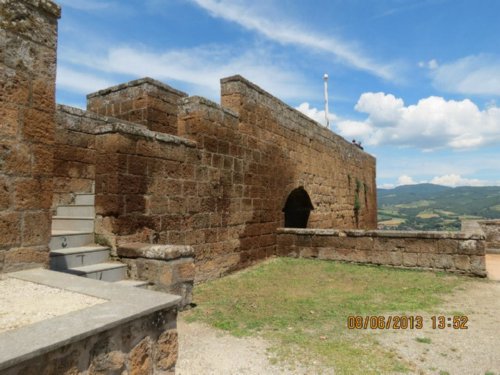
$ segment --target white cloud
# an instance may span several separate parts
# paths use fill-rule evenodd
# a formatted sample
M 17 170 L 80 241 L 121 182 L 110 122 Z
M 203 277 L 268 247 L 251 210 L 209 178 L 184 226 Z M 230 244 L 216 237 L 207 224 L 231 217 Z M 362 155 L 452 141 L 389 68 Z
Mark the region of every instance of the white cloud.
M 324 126 L 326 125 L 326 121 L 325 110 L 319 110 L 315 107 L 311 107 L 309 103 L 308 102 L 304 102 L 299 105 L 296 109 L 317 122 Z M 337 118 L 334 114 L 330 113 L 329 112 L 328 117 L 330 124 L 337 119 Z
M 284 21 L 283 9 L 280 8 L 279 17 L 265 17 L 257 8 L 254 2 L 231 0 L 191 0 L 196 4 L 206 10 L 213 16 L 237 23 L 247 29 L 255 31 L 271 40 L 284 44 L 295 45 L 333 55 L 345 64 L 354 68 L 368 72 L 382 78 L 390 80 L 395 79 L 394 71 L 396 66 L 382 65 L 369 58 L 352 45 L 331 36 L 322 35 L 304 29 L 302 25 L 288 20 Z
M 339 120 L 336 125 L 340 135 L 348 139 L 354 139 L 361 140 L 365 141 L 373 131 L 372 126 L 366 122 L 359 121 L 345 120 Z
M 236 74 L 240 74 L 278 97 L 288 99 L 302 98 L 308 95 L 313 96 L 314 92 L 308 90 L 308 83 L 302 75 L 287 66 L 287 62 L 274 58 L 271 52 L 261 45 L 250 49 L 236 51 L 226 46 L 218 45 L 209 45 L 185 49 L 175 49 L 164 51 L 157 51 L 141 47 L 124 46 L 111 48 L 101 53 L 90 53 L 78 51 L 62 51 L 61 60 L 70 63 L 73 67 L 90 68 L 96 71 L 129 76 L 134 78 L 148 76 L 161 80 L 169 80 L 186 83 L 193 88 L 196 94 L 210 97 L 214 99 L 219 96 L 221 78 Z
M 413 178 L 407 175 L 402 175 L 398 178 L 397 185 L 397 186 L 404 185 L 413 185 L 418 183 L 414 181 Z
M 434 70 L 438 68 L 439 67 L 439 63 L 435 59 L 431 59 L 431 60 L 426 62 L 424 61 L 419 62 L 418 65 L 419 67 L 423 68 L 427 68 L 431 70 Z
M 399 119 L 402 110 L 404 106 L 404 103 L 402 99 L 397 98 L 391 94 L 385 94 L 380 92 L 378 93 L 367 93 L 362 95 L 355 106 L 355 108 L 358 112 L 369 113 L 372 122 L 377 124 L 377 126 L 382 127 L 389 126 Z
M 355 134 L 363 140 L 365 144 L 374 145 L 391 145 L 415 147 L 425 150 L 431 150 L 448 147 L 455 149 L 466 149 L 500 142 L 500 108 L 493 105 L 481 111 L 470 99 L 455 101 L 433 96 L 422 99 L 415 105 L 405 106 L 403 100 L 390 94 L 369 92 L 362 94 L 355 107 L 357 111 L 367 113 L 369 117 L 363 121 L 339 121 L 337 125 L 340 134 L 346 137 L 351 137 Z
M 58 63 L 57 72 L 57 78 L 56 83 L 58 87 L 65 89 L 69 91 L 84 94 L 90 93 L 110 86 L 114 84 L 114 82 L 101 78 L 94 74 L 78 71 Z
M 442 64 L 431 72 L 433 79 L 433 83 L 435 87 L 441 90 L 449 92 L 471 95 L 500 95 L 500 56 L 482 54 L 468 56 L 446 64 Z
M 430 182 L 434 184 L 449 186 L 455 187 L 456 186 L 487 186 L 493 183 L 487 181 L 476 179 L 472 179 L 464 178 L 457 174 L 446 174 L 448 175 L 438 176 L 433 178 Z
M 384 183 L 378 187 L 383 188 L 389 189 L 398 186 L 408 185 L 412 185 L 420 183 L 430 183 L 440 185 L 453 187 L 462 186 L 500 186 L 500 181 L 494 182 L 490 181 L 471 178 L 467 178 L 463 177 L 459 174 L 444 174 L 446 175 L 436 176 L 429 180 L 424 180 L 417 182 L 409 175 L 401 175 L 395 184 L 389 183 Z

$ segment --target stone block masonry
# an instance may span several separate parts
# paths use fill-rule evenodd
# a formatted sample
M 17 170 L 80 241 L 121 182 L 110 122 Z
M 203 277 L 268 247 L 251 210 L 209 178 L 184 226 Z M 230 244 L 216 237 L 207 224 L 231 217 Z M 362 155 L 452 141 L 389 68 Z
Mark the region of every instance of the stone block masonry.
M 486 236 L 486 244 L 487 248 L 500 250 L 500 220 L 482 220 L 478 222 L 481 228 L 484 232 Z
M 278 255 L 283 256 L 298 257 L 392 266 L 397 267 L 436 270 L 481 277 L 486 277 L 485 260 L 485 235 L 480 230 L 473 233 L 455 232 L 427 232 L 366 230 L 327 230 L 305 229 L 278 229 Z
M 1 81 L 7 89 L 2 91 L 2 111 L 24 110 L 5 117 L 9 124 L 1 127 L 9 136 L 0 158 L 0 228 L 1 264 L 40 265 L 47 261 L 47 245 L 50 234 L 50 209 L 62 204 L 70 204 L 75 194 L 95 192 L 96 206 L 96 238 L 101 243 L 111 245 L 113 257 L 120 245 L 134 242 L 164 245 L 192 246 L 194 253 L 197 282 L 218 277 L 276 254 L 276 229 L 283 226 L 284 216 L 282 210 L 291 192 L 301 187 L 310 198 L 313 208 L 308 227 L 327 228 L 376 228 L 376 212 L 375 159 L 240 76 L 227 77 L 221 81 L 221 105 L 199 97 L 193 97 L 150 78 L 144 78 L 96 92 L 87 96 L 87 112 L 59 105 L 54 123 L 54 93 L 56 26 L 59 9 L 49 2 L 32 0 L 19 2 L 3 0 L 2 52 L 9 67 Z M 33 48 L 17 48 L 18 43 L 9 39 L 11 34 Z M 12 62 L 12 57 L 17 53 L 22 63 Z M 26 56 L 28 49 L 36 55 Z M 25 82 L 27 90 L 19 92 Z
M 123 84 L 111 87 L 94 93 L 87 96 L 87 108 L 91 111 L 103 116 L 113 117 L 139 124 L 146 125 L 150 130 L 177 135 L 177 115 L 179 100 L 188 95 L 158 81 L 148 78 L 144 78 Z
M 291 191 L 302 185 L 310 193 L 314 208 L 310 225 L 317 227 L 374 228 L 376 219 L 375 186 L 375 162 L 373 158 L 241 77 L 236 76 L 222 80 L 222 106 L 200 97 L 188 97 L 172 88 L 148 78 L 113 87 L 88 95 L 88 111 L 79 113 L 59 106 L 59 115 L 63 130 L 85 132 L 83 123 L 94 124 L 96 214 L 96 231 L 98 238 L 113 247 L 114 255 L 121 245 L 133 242 L 192 246 L 194 250 L 197 281 L 215 278 L 276 254 L 276 228 L 283 225 L 282 207 Z M 153 120 L 146 116 L 149 106 L 159 104 L 149 99 L 153 91 L 160 102 L 176 102 L 178 106 L 165 106 L 165 121 L 176 119 L 176 135 L 160 135 Z M 101 116 L 104 114 L 121 117 L 122 108 L 143 108 L 141 120 L 136 124 Z M 73 169 L 75 185 L 80 185 L 90 167 L 80 162 L 81 171 L 72 168 L 75 161 L 65 160 L 62 173 Z M 114 132 L 101 130 L 101 123 L 116 121 Z M 61 145 L 67 142 L 64 132 L 59 132 Z M 83 151 L 71 145 L 72 154 Z M 64 156 L 67 151 L 65 145 L 60 153 Z M 98 111 L 101 115 L 93 114 L 90 110 Z M 76 115 L 84 117 L 75 122 Z
M 182 297 L 179 308 L 182 309 L 188 306 L 192 301 L 192 293 L 195 275 L 194 254 L 193 248 L 189 246 L 171 245 L 153 245 L 145 243 L 131 243 L 120 245 L 116 251 L 121 260 L 128 265 L 128 275 L 131 279 L 147 281 L 150 289 L 178 295 Z
M 53 153 L 54 133 L 57 21 L 60 16 L 60 8 L 50 1 L 40 0 L 19 1 L 15 0 L 0 0 L 0 204 L 0 272 L 7 272 L 26 268 L 44 266 L 48 265 L 51 218 L 50 212 L 53 190 Z
M 261 157 L 257 164 L 260 169 L 273 169 L 277 160 L 283 164 L 276 167 L 285 168 L 290 177 L 278 184 L 285 190 L 281 193 L 279 205 L 283 208 L 287 195 L 296 187 L 303 186 L 311 197 L 315 209 L 311 213 L 309 228 L 356 228 L 375 229 L 377 224 L 376 202 L 375 159 L 370 155 L 353 146 L 342 138 L 276 98 L 259 87 L 240 76 L 233 76 L 221 80 L 221 104 L 239 115 L 239 131 L 247 136 L 249 145 L 254 145 Z

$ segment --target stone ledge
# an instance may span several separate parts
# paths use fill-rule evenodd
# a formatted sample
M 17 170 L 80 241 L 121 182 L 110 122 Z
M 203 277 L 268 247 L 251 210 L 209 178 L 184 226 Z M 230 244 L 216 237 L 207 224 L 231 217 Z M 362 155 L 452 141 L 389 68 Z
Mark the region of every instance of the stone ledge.
M 485 239 L 487 237 L 486 236 L 478 221 L 469 220 L 465 220 L 461 222 L 461 232 L 468 235 L 483 235 Z
M 94 113 L 77 108 L 58 104 L 57 107 L 57 112 L 62 112 L 74 116 L 90 119 L 102 123 L 93 127 L 86 127 L 76 124 L 72 127 L 68 127 L 69 130 L 79 131 L 90 134 L 97 135 L 112 133 L 128 134 L 154 140 L 165 143 L 181 144 L 188 147 L 197 148 L 197 142 L 173 135 L 149 130 L 146 126 L 133 123 L 111 117 L 101 116 Z
M 478 220 L 477 223 L 484 225 L 500 226 L 500 220 L 496 219 L 492 219 L 490 220 Z
M 2 352 L 0 363 L 0 371 L 83 339 L 95 335 L 152 313 L 168 309 L 176 309 L 181 298 L 177 296 L 100 281 L 39 268 L 37 269 L 8 274 L 9 277 L 83 294 L 103 299 L 109 301 L 89 308 L 66 314 L 53 319 L 49 319 L 0 334 L 0 345 Z
M 219 110 L 235 119 L 239 119 L 239 114 L 230 109 L 224 107 L 210 100 L 203 97 L 197 96 L 193 96 L 181 99 L 180 106 L 180 110 L 184 112 L 184 114 L 189 114 L 189 105 L 202 105 L 214 109 Z
M 191 246 L 175 245 L 162 245 L 142 243 L 126 243 L 118 246 L 117 250 L 117 254 L 119 257 L 132 258 L 142 258 L 162 260 L 172 260 L 189 257 L 194 257 L 194 251 Z
M 174 88 L 164 83 L 149 77 L 145 77 L 140 79 L 135 80 L 125 83 L 109 87 L 87 95 L 87 99 L 95 97 L 103 96 L 108 94 L 128 88 L 142 85 L 149 84 L 156 87 L 166 91 L 172 92 L 180 96 L 188 96 L 188 94 Z
M 469 239 L 478 240 L 485 240 L 485 235 L 481 232 L 479 233 L 475 232 L 471 233 L 457 232 L 433 231 L 403 231 L 369 230 L 361 230 L 317 229 L 282 228 L 277 228 L 277 234 L 291 234 L 317 236 L 353 237 L 376 237 L 399 238 L 413 238 L 436 239 L 461 239 L 465 240 Z
M 24 0 L 24 3 L 35 8 L 38 8 L 58 18 L 62 17 L 61 16 L 61 7 L 57 4 L 51 0 Z M 20 0 L 0 0 L 0 5 L 4 5 L 6 3 L 18 3 Z

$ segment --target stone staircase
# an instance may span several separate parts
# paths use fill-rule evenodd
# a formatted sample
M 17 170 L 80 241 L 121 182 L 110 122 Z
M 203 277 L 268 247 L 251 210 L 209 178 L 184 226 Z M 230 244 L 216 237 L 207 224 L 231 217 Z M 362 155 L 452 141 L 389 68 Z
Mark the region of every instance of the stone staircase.
M 73 205 L 58 206 L 56 214 L 52 219 L 52 235 L 50 243 L 50 270 L 64 272 L 89 278 L 110 282 L 116 282 L 120 284 L 140 287 L 147 286 L 146 282 L 131 280 L 126 280 L 127 267 L 124 263 L 110 261 L 110 248 L 94 244 L 94 226 L 95 210 L 93 194 L 77 194 Z

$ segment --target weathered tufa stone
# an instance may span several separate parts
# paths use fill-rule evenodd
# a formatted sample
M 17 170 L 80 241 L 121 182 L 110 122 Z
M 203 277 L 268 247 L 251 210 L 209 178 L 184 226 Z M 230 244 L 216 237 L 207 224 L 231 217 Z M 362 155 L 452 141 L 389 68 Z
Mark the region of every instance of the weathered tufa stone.
M 89 368 L 89 375 L 120 375 L 125 370 L 125 366 L 126 356 L 124 352 L 118 351 L 113 351 L 101 354 L 94 359 L 91 364 Z
M 117 250 L 119 256 L 130 258 L 137 258 L 158 259 L 171 260 L 183 257 L 191 257 L 194 253 L 192 246 L 166 245 L 157 245 L 141 243 L 126 243 L 120 245 Z
M 148 337 L 146 337 L 138 343 L 131 351 L 128 357 L 128 366 L 130 375 L 148 375 L 153 374 L 153 369 L 152 350 L 151 339 Z
M 174 329 L 163 332 L 159 337 L 155 348 L 154 355 L 155 369 L 161 371 L 165 371 L 173 369 L 177 360 L 178 352 L 178 338 L 177 331 Z

